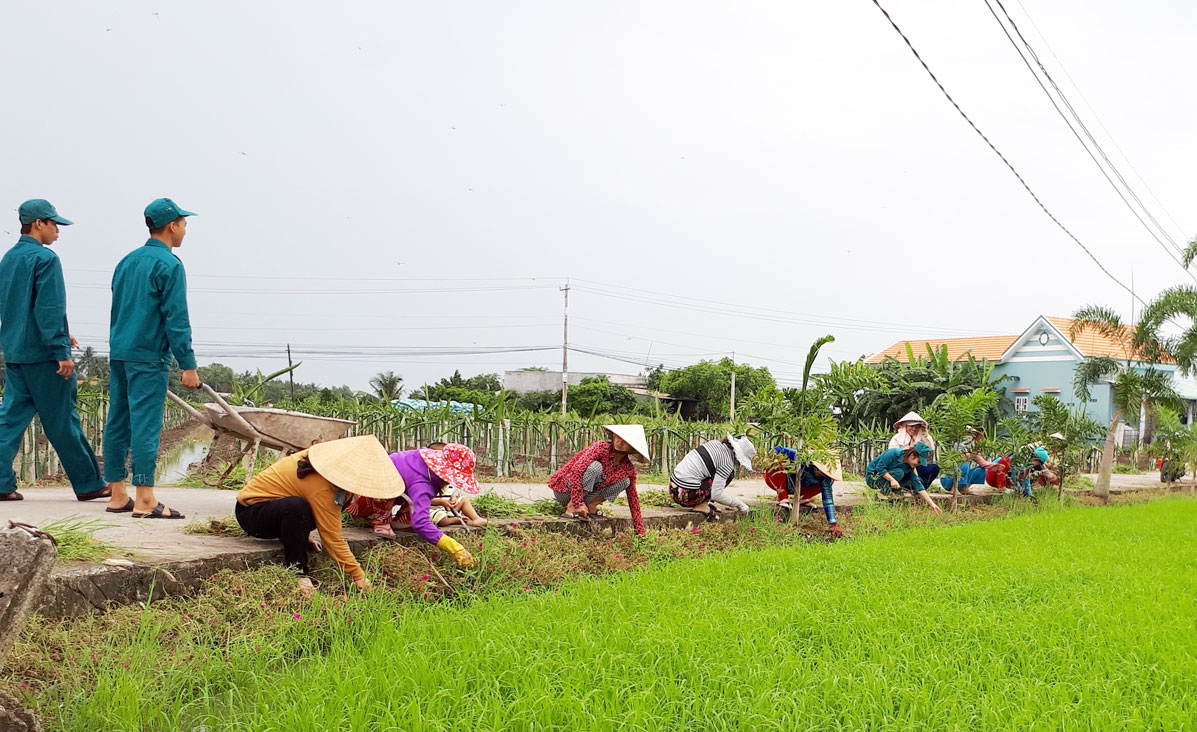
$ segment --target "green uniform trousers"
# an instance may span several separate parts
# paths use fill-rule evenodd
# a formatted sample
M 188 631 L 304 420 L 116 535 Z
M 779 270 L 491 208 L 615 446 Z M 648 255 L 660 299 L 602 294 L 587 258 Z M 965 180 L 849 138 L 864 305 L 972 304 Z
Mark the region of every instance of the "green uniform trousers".
M 109 411 L 105 429 L 103 450 L 104 462 L 104 478 L 108 483 L 124 481 L 129 474 L 125 462 L 131 458 L 131 482 L 136 486 L 153 486 L 169 375 L 169 365 L 158 363 L 114 360 L 110 362 Z
M 64 378 L 57 374 L 58 363 L 54 361 L 34 363 L 6 363 L 6 380 L 0 410 L 0 495 L 16 491 L 16 476 L 11 466 L 21 445 L 23 434 L 36 413 L 39 417 L 46 437 L 55 450 L 76 494 L 95 492 L 105 487 L 96 457 L 84 434 L 76 407 L 77 383 L 75 378 Z

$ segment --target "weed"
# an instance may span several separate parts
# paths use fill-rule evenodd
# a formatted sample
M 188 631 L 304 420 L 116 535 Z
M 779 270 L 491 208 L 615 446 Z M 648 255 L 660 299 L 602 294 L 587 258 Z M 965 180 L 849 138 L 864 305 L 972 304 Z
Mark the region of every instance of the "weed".
M 1144 473 L 1136 467 L 1132 465 L 1117 464 L 1113 466 L 1112 471 L 1115 474 L 1130 475 L 1140 475 Z
M 198 519 L 189 523 L 184 529 L 184 533 L 191 535 L 198 535 L 228 537 L 242 537 L 246 535 L 233 515 L 223 518 L 210 518 L 206 520 Z
M 82 560 L 87 561 L 99 561 L 121 552 L 117 547 L 94 537 L 96 531 L 107 528 L 113 528 L 115 524 L 107 523 L 98 519 L 70 516 L 40 525 L 40 529 L 52 535 L 57 543 L 58 554 L 56 558 L 60 561 Z

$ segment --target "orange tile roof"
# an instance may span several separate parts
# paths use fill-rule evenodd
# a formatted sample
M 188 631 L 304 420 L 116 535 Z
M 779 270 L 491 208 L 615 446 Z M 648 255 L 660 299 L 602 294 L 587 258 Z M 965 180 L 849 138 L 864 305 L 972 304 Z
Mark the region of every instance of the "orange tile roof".
M 933 347 L 946 346 L 949 358 L 954 361 L 965 360 L 969 354 L 978 359 L 999 361 L 1004 353 L 1018 340 L 1019 334 L 1014 335 L 962 338 L 911 340 L 900 341 L 866 358 L 864 363 L 879 364 L 889 355 L 903 362 L 907 361 L 906 344 L 910 344 L 916 357 L 925 356 L 927 343 Z M 1073 344 L 1084 356 L 1104 356 L 1119 359 L 1127 358 L 1129 349 L 1120 339 L 1109 337 L 1087 327 L 1079 333 Z M 1073 322 L 1071 318 L 1047 317 L 1046 319 L 1067 338 Z M 1171 363 L 1172 359 L 1162 359 L 1167 363 Z
M 881 363 L 888 355 L 906 363 L 907 358 L 906 344 L 910 344 L 915 356 L 926 356 L 928 343 L 934 349 L 942 345 L 947 347 L 949 358 L 954 361 L 965 360 L 969 354 L 978 359 L 998 361 L 1002 355 L 1017 339 L 1017 335 L 957 338 L 900 341 L 877 353 L 866 358 L 865 363 L 872 364 Z
M 1128 346 L 1131 337 L 1130 330 L 1124 327 L 1125 339 L 1112 338 L 1089 328 L 1083 329 L 1072 342 L 1084 356 L 1100 356 L 1126 360 L 1132 351 Z M 1071 318 L 1051 317 L 1045 318 L 1055 327 L 1063 333 L 1065 337 L 1070 337 L 1069 330 L 1074 322 Z M 1170 363 L 1171 359 L 1165 361 Z

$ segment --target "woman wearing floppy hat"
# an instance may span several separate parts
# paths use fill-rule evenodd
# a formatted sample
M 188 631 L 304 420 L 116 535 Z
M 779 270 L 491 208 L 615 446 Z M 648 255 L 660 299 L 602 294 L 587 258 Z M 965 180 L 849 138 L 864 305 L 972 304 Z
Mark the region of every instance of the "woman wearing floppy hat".
M 865 477 L 866 483 L 869 487 L 879 491 L 879 498 L 888 500 L 891 493 L 901 494 L 905 490 L 914 492 L 937 514 L 943 513 L 927 492 L 918 475 L 917 468 L 925 464 L 930 449 L 926 443 L 920 441 L 911 447 L 889 449 L 873 458 L 867 465 Z
M 646 460 L 650 460 L 646 437 L 642 425 L 605 425 L 609 439 L 592 443 L 571 458 L 551 476 L 548 483 L 557 501 L 565 507 L 565 516 L 572 518 L 587 518 L 593 515 L 604 516 L 598 509 L 602 503 L 626 492 L 635 532 L 642 535 L 646 533 L 643 524 L 640 504 L 636 487 L 637 471 L 630 458 L 636 453 Z
M 367 590 L 371 585 L 342 535 L 341 508 L 354 494 L 375 498 L 393 498 L 404 493 L 404 485 L 380 442 L 372 434 L 325 442 L 283 458 L 256 475 L 237 495 L 235 515 L 239 525 L 249 536 L 281 540 L 286 564 L 299 572 L 299 590 L 308 596 L 315 591 L 309 576 L 308 552 L 310 531 L 317 530 L 328 553 L 361 590 Z
M 464 546 L 440 530 L 431 518 L 432 502 L 445 486 L 453 486 L 474 495 L 482 492 L 475 476 L 476 456 L 470 448 L 458 443 L 434 443 L 433 446 L 394 453 L 388 457 L 406 486 L 404 498 L 410 505 L 411 529 L 422 538 L 453 556 L 459 567 L 467 568 L 473 566 L 474 558 Z
M 738 463 L 748 470 L 752 470 L 752 460 L 757 451 L 747 436 L 734 436 L 729 433 L 723 440 L 711 440 L 690 451 L 677 465 L 671 474 L 669 489 L 671 498 L 679 505 L 704 514 L 703 507 L 709 505 L 708 518 L 716 518 L 718 513 L 714 503 L 731 507 L 745 515 L 751 510 L 746 503 L 726 490 L 727 485 L 731 483 Z
M 779 505 L 789 505 L 790 496 L 798 493 L 798 507 L 813 507 L 815 495 L 820 496 L 831 534 L 835 539 L 843 536 L 836 519 L 833 495 L 833 485 L 835 481 L 842 480 L 842 475 L 838 462 L 830 464 L 814 460 L 810 465 L 801 465 L 797 463 L 797 454 L 795 450 L 781 446 L 774 446 L 773 452 L 783 457 L 786 466 L 768 470 L 765 474 L 766 484 L 778 494 Z
M 894 424 L 896 433 L 891 439 L 888 445 L 889 449 L 906 449 L 912 447 L 919 442 L 925 443 L 931 451 L 935 451 L 935 442 L 930 436 L 928 423 L 916 412 L 911 411 Z M 940 472 L 940 467 L 934 463 L 929 462 L 919 466 L 917 470 L 920 479 L 924 486 L 931 485 Z

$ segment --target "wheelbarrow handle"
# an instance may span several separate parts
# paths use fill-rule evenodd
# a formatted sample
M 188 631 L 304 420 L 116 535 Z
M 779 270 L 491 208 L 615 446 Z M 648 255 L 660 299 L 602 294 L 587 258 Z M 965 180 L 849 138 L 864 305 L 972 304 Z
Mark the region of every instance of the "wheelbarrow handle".
M 216 391 L 206 384 L 200 384 L 201 388 L 208 393 L 221 408 L 228 415 L 245 431 L 244 436 L 260 441 L 265 438 L 258 431 L 243 418 L 237 410 L 229 405 Z
M 167 397 L 191 416 L 202 424 L 210 428 L 214 428 L 213 424 L 208 416 L 202 413 L 173 392 L 168 389 Z

